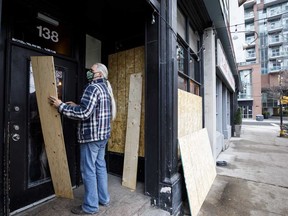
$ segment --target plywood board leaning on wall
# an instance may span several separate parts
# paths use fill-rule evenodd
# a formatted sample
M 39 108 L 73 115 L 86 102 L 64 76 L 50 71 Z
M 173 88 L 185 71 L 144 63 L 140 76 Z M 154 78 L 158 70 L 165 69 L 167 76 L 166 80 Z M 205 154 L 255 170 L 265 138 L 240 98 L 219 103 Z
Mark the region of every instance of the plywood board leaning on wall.
M 202 97 L 182 90 L 178 88 L 178 138 L 182 137 L 191 133 L 198 130 L 202 129 Z M 179 147 L 178 148 L 178 156 L 180 160 L 180 155 L 181 153 Z
M 140 132 L 141 110 L 142 86 L 142 73 L 132 74 L 130 76 L 129 99 L 128 106 L 127 125 L 125 145 L 124 162 L 123 170 L 122 185 L 135 190 L 136 188 L 137 177 L 138 159 L 138 154 L 139 142 Z
M 208 135 L 207 129 L 203 127 L 203 129 L 193 132 L 178 139 L 181 152 L 181 158 L 183 166 L 185 182 L 187 191 L 189 204 L 191 215 L 197 215 L 213 183 L 216 176 L 216 170 L 215 163 L 212 152 Z
M 52 56 L 32 56 L 31 58 L 33 75 L 34 77 L 36 92 L 37 102 L 40 115 L 41 126 L 43 134 L 45 146 L 53 185 L 56 196 L 73 199 L 73 194 L 66 152 L 63 133 L 60 114 L 48 102 L 48 96 L 50 95 L 57 96 L 57 89 L 56 85 L 55 72 L 54 61 Z
M 178 88 L 178 137 L 181 137 L 191 133 L 192 132 L 202 129 L 202 97 L 182 90 Z
M 145 63 L 144 54 L 144 46 L 142 46 L 109 55 L 108 59 L 109 79 L 111 83 L 117 107 L 117 115 L 116 119 L 112 123 L 112 129 L 111 138 L 108 144 L 108 151 L 119 153 L 124 153 L 126 136 L 127 117 L 128 107 L 128 102 L 130 79 L 130 74 L 141 73 L 142 75 L 142 81 L 143 83 L 145 74 L 144 72 L 145 68 L 144 61 Z M 144 97 L 142 96 L 141 118 L 140 129 L 139 152 L 139 156 L 145 157 L 144 156 Z M 146 94 L 145 93 L 144 88 L 144 82 L 142 86 L 142 95 Z

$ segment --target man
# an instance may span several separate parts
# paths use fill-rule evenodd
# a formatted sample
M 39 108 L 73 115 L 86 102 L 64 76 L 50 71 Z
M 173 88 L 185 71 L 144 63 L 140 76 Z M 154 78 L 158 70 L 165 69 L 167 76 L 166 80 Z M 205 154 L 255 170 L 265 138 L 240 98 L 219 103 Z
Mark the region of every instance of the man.
M 105 157 L 105 148 L 111 133 L 111 120 L 114 120 L 116 116 L 116 106 L 111 86 L 108 80 L 108 71 L 106 65 L 96 62 L 86 74 L 89 83 L 85 89 L 79 105 L 78 105 L 73 102 L 68 102 L 64 103 L 56 97 L 53 96 L 49 96 L 50 103 L 64 116 L 68 118 L 74 119 L 79 121 L 78 126 L 78 141 L 80 144 L 80 167 L 84 188 L 84 196 L 82 205 L 72 209 L 71 212 L 78 215 L 91 214 L 96 214 L 99 210 L 99 205 L 109 206 L 110 196 L 108 190 L 108 181 Z

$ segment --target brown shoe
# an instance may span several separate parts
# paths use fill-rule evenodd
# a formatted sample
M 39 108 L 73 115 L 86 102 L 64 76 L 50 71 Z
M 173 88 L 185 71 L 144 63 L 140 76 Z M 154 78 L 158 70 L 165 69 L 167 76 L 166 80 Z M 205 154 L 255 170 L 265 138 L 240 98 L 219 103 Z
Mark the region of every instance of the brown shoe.
M 78 206 L 72 209 L 71 210 L 72 213 L 78 215 L 93 215 L 97 213 L 97 212 L 92 213 L 86 212 L 82 209 L 82 206 Z

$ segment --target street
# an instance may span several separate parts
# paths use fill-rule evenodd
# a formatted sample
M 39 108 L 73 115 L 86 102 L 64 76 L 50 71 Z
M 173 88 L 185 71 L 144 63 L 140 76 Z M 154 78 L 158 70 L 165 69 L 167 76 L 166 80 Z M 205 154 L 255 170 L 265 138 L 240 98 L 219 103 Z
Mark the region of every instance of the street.
M 245 125 L 253 125 L 266 126 L 264 125 L 269 126 L 278 125 L 279 127 L 280 123 L 280 118 L 278 117 L 270 117 L 272 118 L 265 119 L 262 121 L 258 121 L 251 119 L 242 119 L 242 124 Z M 283 117 L 283 124 L 288 124 L 288 117 Z

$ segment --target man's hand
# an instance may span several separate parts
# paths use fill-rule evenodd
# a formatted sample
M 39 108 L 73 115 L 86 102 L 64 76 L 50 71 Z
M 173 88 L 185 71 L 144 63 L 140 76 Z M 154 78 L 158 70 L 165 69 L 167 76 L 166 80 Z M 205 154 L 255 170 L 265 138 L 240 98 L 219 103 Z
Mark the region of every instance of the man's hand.
M 49 99 L 49 103 L 55 107 L 58 108 L 62 102 L 61 100 L 56 97 L 52 96 L 49 96 L 48 99 Z

